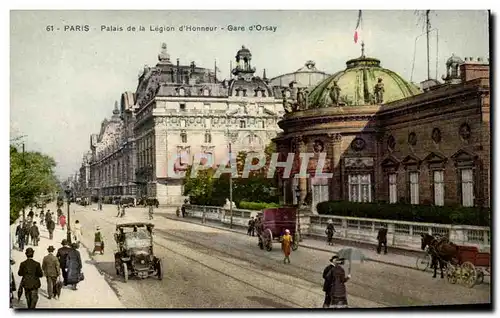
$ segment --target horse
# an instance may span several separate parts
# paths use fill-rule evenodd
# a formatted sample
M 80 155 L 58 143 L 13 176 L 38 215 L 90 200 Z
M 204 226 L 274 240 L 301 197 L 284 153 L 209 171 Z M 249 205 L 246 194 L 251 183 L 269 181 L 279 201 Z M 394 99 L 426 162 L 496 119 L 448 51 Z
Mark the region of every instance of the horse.
M 433 278 L 436 278 L 437 273 L 437 269 L 438 261 L 440 266 L 441 274 L 441 278 L 444 278 L 443 269 L 449 262 L 453 262 L 452 263 L 458 259 L 458 253 L 459 251 L 458 246 L 451 242 L 446 238 L 440 238 L 438 239 L 433 236 L 429 234 L 421 234 L 421 249 L 424 250 L 428 245 L 431 258 L 431 268 L 434 268 L 434 273 Z

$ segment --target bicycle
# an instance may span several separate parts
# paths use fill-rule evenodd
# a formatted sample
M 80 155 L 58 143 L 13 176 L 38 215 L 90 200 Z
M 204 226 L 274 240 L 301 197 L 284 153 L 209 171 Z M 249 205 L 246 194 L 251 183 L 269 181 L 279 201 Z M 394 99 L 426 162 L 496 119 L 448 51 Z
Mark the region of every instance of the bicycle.
M 425 271 L 428 269 L 431 264 L 432 260 L 432 257 L 429 251 L 429 248 L 426 248 L 425 254 L 422 256 L 417 257 L 416 266 L 418 270 Z

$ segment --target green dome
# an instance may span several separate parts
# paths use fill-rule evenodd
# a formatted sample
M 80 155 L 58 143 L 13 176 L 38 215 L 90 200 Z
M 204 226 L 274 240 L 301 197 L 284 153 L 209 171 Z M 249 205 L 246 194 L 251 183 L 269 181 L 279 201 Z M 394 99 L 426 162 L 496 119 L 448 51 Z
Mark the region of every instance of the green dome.
M 384 89 L 382 96 L 382 103 L 388 103 L 397 100 L 415 95 L 420 93 L 419 88 L 415 85 L 406 81 L 396 73 L 390 70 L 381 67 L 378 59 L 362 56 L 359 58 L 347 61 L 347 69 L 336 73 L 319 83 L 310 93 L 308 97 L 310 108 L 318 108 L 334 106 L 330 94 L 330 88 L 334 86 L 336 81 L 340 89 L 339 96 L 339 104 L 352 105 L 360 105 L 377 104 L 374 92 L 375 87 L 381 78 Z

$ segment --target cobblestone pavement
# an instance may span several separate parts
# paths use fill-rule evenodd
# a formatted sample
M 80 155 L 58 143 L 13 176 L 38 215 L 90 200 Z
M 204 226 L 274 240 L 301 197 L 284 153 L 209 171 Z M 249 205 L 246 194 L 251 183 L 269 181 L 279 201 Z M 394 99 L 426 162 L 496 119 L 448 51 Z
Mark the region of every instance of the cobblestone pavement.
M 103 211 L 96 211 L 94 207 L 74 206 L 76 218 L 83 224 L 84 245 L 92 247 L 94 227 L 98 224 L 104 232 L 106 247 L 104 255 L 95 255 L 94 261 L 118 295 L 122 303 L 129 308 L 311 308 L 321 307 L 324 296 L 322 289 L 322 271 L 331 256 L 330 252 L 301 248 L 291 254 L 291 264 L 284 265 L 279 243 L 274 244 L 274 250 L 269 252 L 258 249 L 256 238 L 205 226 L 158 217 L 151 221 L 155 224 L 155 254 L 164 260 L 165 275 L 162 281 L 152 278 L 142 280 L 132 279 L 125 283 L 115 273 L 113 255 L 116 245 L 113 238 L 116 223 L 124 221 L 147 221 L 147 212 L 146 208 L 129 208 L 124 219 L 116 218 L 116 206 L 105 205 Z M 452 285 L 441 279 L 433 279 L 432 274 L 374 262 L 353 265 L 352 278 L 347 284 L 350 307 L 384 307 L 455 304 L 490 303 L 490 284 L 477 285 L 472 290 L 459 285 Z

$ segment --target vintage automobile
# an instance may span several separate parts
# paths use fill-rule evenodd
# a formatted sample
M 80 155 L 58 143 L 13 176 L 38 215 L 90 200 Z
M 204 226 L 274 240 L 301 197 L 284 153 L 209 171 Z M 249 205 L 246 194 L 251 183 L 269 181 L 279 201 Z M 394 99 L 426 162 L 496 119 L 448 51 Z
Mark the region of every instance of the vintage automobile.
M 153 247 L 153 232 L 154 224 L 146 222 L 136 222 L 132 223 L 122 223 L 116 225 L 115 241 L 117 242 L 118 250 L 115 254 L 115 264 L 116 274 L 123 276 L 125 282 L 127 282 L 129 277 L 134 276 L 143 279 L 152 276 L 154 276 L 161 280 L 163 279 L 163 268 L 161 259 L 154 256 Z
M 134 202 L 134 198 L 132 197 L 122 197 L 120 200 L 120 204 L 126 207 L 127 208 L 131 207 L 135 207 Z
M 258 213 L 256 225 L 257 229 L 258 243 L 259 247 L 268 251 L 272 251 L 272 245 L 274 240 L 281 241 L 281 238 L 284 234 L 286 229 L 290 230 L 290 235 L 293 237 L 292 250 L 298 250 L 299 234 L 296 230 L 297 226 L 296 222 L 297 220 L 297 207 L 281 207 L 279 208 L 269 208 L 265 209 L 260 213 Z

